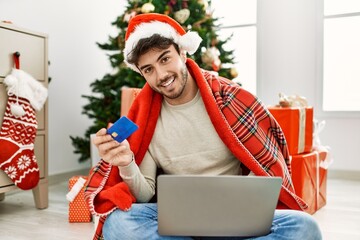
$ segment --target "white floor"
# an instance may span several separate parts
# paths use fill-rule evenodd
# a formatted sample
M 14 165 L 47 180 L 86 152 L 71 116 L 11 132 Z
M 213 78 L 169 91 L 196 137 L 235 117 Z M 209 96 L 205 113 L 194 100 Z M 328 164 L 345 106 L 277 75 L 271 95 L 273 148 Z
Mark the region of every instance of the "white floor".
M 6 195 L 5 199 L 0 202 L 0 239 L 9 240 L 35 239 L 38 240 L 71 240 L 87 240 L 92 239 L 94 231 L 94 227 L 93 223 L 68 223 L 68 205 L 65 196 L 67 192 L 67 182 L 61 182 L 61 183 L 50 186 L 49 201 L 49 208 L 42 210 L 37 210 L 34 206 L 32 191 L 20 191 L 16 193 Z M 328 184 L 327 205 L 314 214 L 322 230 L 324 239 L 327 240 L 360 240 L 360 181 L 350 181 L 329 179 Z
M 360 240 L 360 181 L 333 180 L 328 180 L 327 197 L 327 205 L 314 214 L 314 216 L 317 220 L 322 230 L 324 240 Z
M 4 200 L 0 204 L 0 239 L 9 240 L 36 240 L 80 240 L 84 239 L 88 240 L 92 239 L 93 234 L 95 230 L 93 223 L 68 223 L 68 203 L 65 197 L 68 190 L 68 182 L 63 182 L 49 187 L 49 207 L 43 210 L 39 210 L 34 207 L 32 191 L 26 191 L 18 192 L 15 194 L 6 195 Z

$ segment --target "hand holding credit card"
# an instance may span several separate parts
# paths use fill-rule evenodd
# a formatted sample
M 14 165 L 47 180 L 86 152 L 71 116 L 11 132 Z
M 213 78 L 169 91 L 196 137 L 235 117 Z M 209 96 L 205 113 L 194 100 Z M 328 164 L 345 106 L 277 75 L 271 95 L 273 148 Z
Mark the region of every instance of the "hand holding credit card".
M 133 122 L 125 116 L 123 116 L 114 123 L 111 127 L 107 129 L 107 133 L 111 135 L 116 141 L 121 142 L 128 138 L 130 135 L 138 129 L 138 126 Z

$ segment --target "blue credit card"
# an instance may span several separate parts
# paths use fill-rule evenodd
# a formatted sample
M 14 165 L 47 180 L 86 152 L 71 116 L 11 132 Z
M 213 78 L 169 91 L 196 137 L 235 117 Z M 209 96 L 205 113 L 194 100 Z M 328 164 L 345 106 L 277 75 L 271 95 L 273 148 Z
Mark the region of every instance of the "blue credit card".
M 114 123 L 111 127 L 107 129 L 107 133 L 111 135 L 116 141 L 121 142 L 128 138 L 130 135 L 138 129 L 138 126 L 133 122 L 125 116 L 123 116 Z

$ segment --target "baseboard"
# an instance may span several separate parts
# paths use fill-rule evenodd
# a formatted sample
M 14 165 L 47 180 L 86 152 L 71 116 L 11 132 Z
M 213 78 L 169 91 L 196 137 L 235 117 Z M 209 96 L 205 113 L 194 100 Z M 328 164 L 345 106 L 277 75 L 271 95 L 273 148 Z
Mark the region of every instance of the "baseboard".
M 81 170 L 77 170 L 69 172 L 61 173 L 59 174 L 49 175 L 48 179 L 49 181 L 49 185 L 57 184 L 57 183 L 65 181 L 68 181 L 71 177 L 81 175 L 87 176 L 89 173 L 90 169 L 79 169 Z
M 328 178 L 332 179 L 336 179 L 349 180 L 360 181 L 360 171 L 341 170 L 335 170 L 329 169 L 328 172 Z

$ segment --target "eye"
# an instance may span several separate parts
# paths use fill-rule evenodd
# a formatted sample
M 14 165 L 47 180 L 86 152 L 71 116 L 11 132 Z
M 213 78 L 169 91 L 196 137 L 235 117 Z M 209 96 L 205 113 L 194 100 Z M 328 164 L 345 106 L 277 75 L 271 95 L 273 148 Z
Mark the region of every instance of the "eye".
M 147 74 L 151 72 L 152 70 L 152 68 L 150 67 L 148 67 L 143 70 L 144 74 Z
M 161 61 L 163 63 L 165 63 L 169 61 L 170 59 L 170 57 L 166 56 L 162 58 Z

